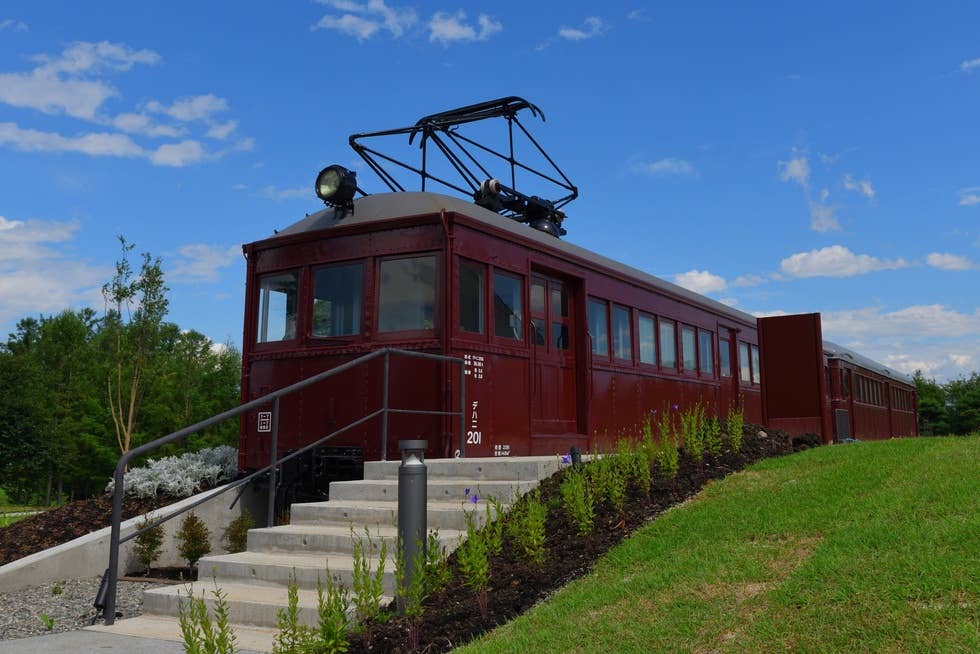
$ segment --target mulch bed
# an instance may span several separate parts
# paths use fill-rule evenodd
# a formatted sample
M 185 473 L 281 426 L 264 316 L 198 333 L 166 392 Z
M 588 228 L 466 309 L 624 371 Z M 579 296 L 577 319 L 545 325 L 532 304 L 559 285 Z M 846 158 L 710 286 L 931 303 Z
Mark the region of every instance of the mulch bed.
M 542 499 L 549 507 L 545 563 L 535 566 L 511 555 L 517 550 L 509 544 L 505 533 L 502 554 L 491 560 L 491 578 L 488 590 L 488 620 L 481 616 L 473 592 L 463 584 L 462 578 L 457 572 L 445 588 L 427 599 L 420 631 L 419 652 L 447 652 L 520 615 L 571 581 L 587 574 L 604 553 L 665 510 L 690 498 L 699 492 L 708 481 L 723 477 L 763 458 L 778 456 L 819 444 L 819 438 L 797 438 L 794 444 L 782 431 L 774 430 L 759 438 L 760 427 L 747 424 L 741 453 L 735 454 L 726 448 L 718 457 L 707 456 L 700 465 L 681 451 L 678 476 L 670 480 L 655 478 L 650 494 L 631 486 L 624 516 L 607 504 L 597 504 L 594 529 L 588 537 L 582 537 L 560 505 L 558 490 L 563 473 L 544 480 L 540 486 Z M 397 618 L 370 628 L 370 650 L 357 638 L 351 643 L 350 652 L 410 652 L 408 645 L 409 628 L 405 621 Z M 449 560 L 451 570 L 456 569 L 454 553 Z

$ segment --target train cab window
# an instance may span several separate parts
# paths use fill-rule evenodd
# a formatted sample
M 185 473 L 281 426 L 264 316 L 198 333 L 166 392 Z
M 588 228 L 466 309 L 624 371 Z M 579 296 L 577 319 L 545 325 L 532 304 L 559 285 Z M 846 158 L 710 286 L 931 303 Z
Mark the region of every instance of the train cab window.
M 360 332 L 361 303 L 363 280 L 363 264 L 355 263 L 318 269 L 314 273 L 314 289 L 312 323 L 312 337 L 332 337 L 356 335 Z
M 739 342 L 738 354 L 739 360 L 740 379 L 742 383 L 747 384 L 751 383 L 751 374 L 750 355 L 749 344 L 744 342 Z
M 484 309 L 485 305 L 484 296 L 485 289 L 484 278 L 485 274 L 483 265 L 470 262 L 460 261 L 459 268 L 459 327 L 461 331 L 478 334 L 484 334 Z
M 263 343 L 296 339 L 296 328 L 299 272 L 290 272 L 265 276 L 259 280 L 259 309 L 257 329 L 257 343 Z
M 695 331 L 693 327 L 683 326 L 681 328 L 682 344 L 682 353 L 683 369 L 686 371 L 697 371 L 697 357 L 696 348 Z
M 721 376 L 729 379 L 732 375 L 730 348 L 730 340 L 723 338 L 719 338 L 719 371 Z
M 494 334 L 499 337 L 518 340 L 523 340 L 523 309 L 522 282 L 521 278 L 509 275 L 498 271 L 494 271 L 493 278 L 494 308 Z
M 380 266 L 379 332 L 431 330 L 435 328 L 435 311 L 436 257 L 432 255 L 416 257 L 382 260 Z
M 606 302 L 599 300 L 590 298 L 588 301 L 588 315 L 589 331 L 591 336 L 592 348 L 592 353 L 600 356 L 609 357 L 608 322 L 608 307 Z
M 758 345 L 751 345 L 752 367 L 752 382 L 755 384 L 761 384 L 760 354 Z
M 677 362 L 676 355 L 676 340 L 675 323 L 670 320 L 659 318 L 660 357 L 661 367 L 676 369 Z
M 850 384 L 849 380 L 850 378 L 848 372 L 845 370 L 841 370 L 842 397 L 847 400 L 850 396 Z
M 698 330 L 699 346 L 699 369 L 702 374 L 713 376 L 713 336 L 712 332 L 704 330 Z
M 552 331 L 551 336 L 551 342 L 553 347 L 559 350 L 570 350 L 571 347 L 568 320 L 570 316 L 569 309 L 569 295 L 566 290 L 552 287 L 551 292 L 551 314 L 552 320 L 551 327 Z
M 616 359 L 632 361 L 632 344 L 631 321 L 630 309 L 623 307 L 614 305 L 612 313 L 612 323 L 614 354 Z
M 654 318 L 651 316 L 640 314 L 638 318 L 638 328 L 639 356 L 640 362 L 645 364 L 656 365 L 657 360 L 656 355 L 656 344 Z

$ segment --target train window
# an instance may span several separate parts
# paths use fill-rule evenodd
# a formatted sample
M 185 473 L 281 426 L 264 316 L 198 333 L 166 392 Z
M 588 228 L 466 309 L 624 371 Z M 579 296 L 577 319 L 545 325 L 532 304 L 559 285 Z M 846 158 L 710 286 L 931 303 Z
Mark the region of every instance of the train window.
M 703 330 L 698 330 L 699 344 L 699 371 L 704 374 L 713 375 L 713 336 L 712 332 Z
M 752 365 L 752 382 L 755 384 L 761 384 L 760 354 L 758 345 L 751 345 Z
M 719 338 L 719 372 L 722 377 L 730 378 L 732 375 L 730 349 L 731 345 L 729 340 L 724 338 Z
M 697 357 L 696 350 L 695 331 L 693 327 L 683 326 L 681 328 L 682 344 L 682 353 L 683 369 L 687 371 L 697 371 Z
M 380 270 L 379 332 L 422 330 L 433 330 L 435 325 L 435 301 L 436 257 L 431 255 L 417 257 L 381 260 Z
M 545 320 L 538 318 L 532 318 L 530 322 L 532 333 L 533 343 L 537 346 L 546 346 L 546 338 L 545 334 L 547 327 L 547 323 Z
M 741 382 L 747 384 L 751 383 L 751 372 L 749 350 L 749 344 L 744 342 L 739 342 L 738 354 L 739 358 L 740 374 L 740 378 Z
M 641 363 L 656 365 L 656 348 L 654 318 L 651 316 L 640 314 L 638 320 L 639 359 Z
M 630 309 L 623 307 L 614 305 L 612 315 L 613 341 L 615 358 L 623 360 L 632 361 L 632 341 Z
M 479 334 L 484 334 L 484 309 L 485 305 L 484 296 L 484 265 L 460 260 L 459 271 L 459 327 L 462 331 Z
M 844 399 L 848 399 L 850 396 L 850 387 L 849 376 L 846 370 L 841 370 L 841 374 L 842 394 Z
M 562 350 L 570 350 L 569 326 L 565 324 L 554 322 L 552 325 L 552 347 Z
M 552 311 L 552 316 L 565 318 L 569 317 L 569 301 L 568 294 L 557 288 L 553 288 L 551 291 Z
M 318 269 L 314 273 L 314 291 L 312 321 L 312 337 L 331 337 L 357 335 L 360 331 L 361 303 L 363 280 L 363 264 L 355 263 Z
M 530 289 L 530 306 L 532 314 L 545 314 L 546 308 L 545 309 L 546 288 L 544 284 L 539 282 L 532 282 Z
M 291 272 L 265 276 L 259 280 L 259 312 L 257 328 L 257 342 L 262 343 L 295 339 L 296 335 L 298 272 Z
M 591 337 L 593 353 L 602 356 L 608 356 L 609 352 L 608 335 L 608 329 L 607 304 L 603 301 L 590 298 L 588 302 L 588 314 L 589 330 Z
M 494 271 L 493 278 L 495 335 L 499 337 L 518 340 L 523 340 L 523 311 L 522 282 L 521 278 L 509 275 L 498 271 Z
M 660 317 L 659 322 L 660 352 L 661 366 L 667 368 L 676 368 L 677 363 L 676 358 L 676 342 L 675 322 Z

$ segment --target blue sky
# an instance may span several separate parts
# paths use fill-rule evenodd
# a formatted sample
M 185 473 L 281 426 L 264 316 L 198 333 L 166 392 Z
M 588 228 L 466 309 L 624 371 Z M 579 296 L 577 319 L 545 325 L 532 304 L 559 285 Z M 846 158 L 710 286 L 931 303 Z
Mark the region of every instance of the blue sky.
M 748 311 L 763 314 L 821 311 L 825 336 L 901 370 L 947 379 L 980 370 L 980 37 L 980 6 L 972 3 L 822 3 L 788 8 L 782 3 L 608 3 L 424 2 L 357 0 L 250 2 L 84 3 L 4 0 L 0 16 L 0 334 L 25 316 L 83 306 L 103 307 L 100 290 L 118 253 L 117 233 L 165 260 L 173 321 L 223 342 L 241 343 L 244 275 L 240 244 L 263 238 L 322 206 L 311 191 L 315 175 L 326 163 L 354 164 L 346 139 L 352 133 L 408 125 L 425 114 L 506 95 L 523 96 L 542 108 L 548 121 L 524 121 L 580 190 L 580 198 L 567 207 L 569 240 Z M 362 167 L 358 183 L 368 191 L 383 191 L 381 183 Z

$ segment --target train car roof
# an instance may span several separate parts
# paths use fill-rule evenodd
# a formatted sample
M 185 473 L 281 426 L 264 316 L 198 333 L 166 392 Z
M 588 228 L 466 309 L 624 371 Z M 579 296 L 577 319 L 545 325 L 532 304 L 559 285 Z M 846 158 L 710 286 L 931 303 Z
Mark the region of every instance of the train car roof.
M 912 377 L 906 374 L 899 372 L 849 349 L 824 339 L 823 344 L 825 354 L 828 358 L 846 360 L 857 365 L 882 375 L 910 385 L 914 385 L 914 381 Z
M 559 239 L 486 209 L 466 200 L 442 194 L 427 192 L 398 192 L 373 194 L 354 200 L 354 212 L 342 211 L 330 207 L 312 214 L 276 233 L 276 237 L 329 229 L 334 227 L 365 224 L 403 217 L 439 213 L 443 210 L 458 213 L 550 248 L 556 249 L 640 281 L 678 297 L 709 308 L 736 320 L 755 325 L 756 317 L 627 265 L 595 253 L 587 249 Z

